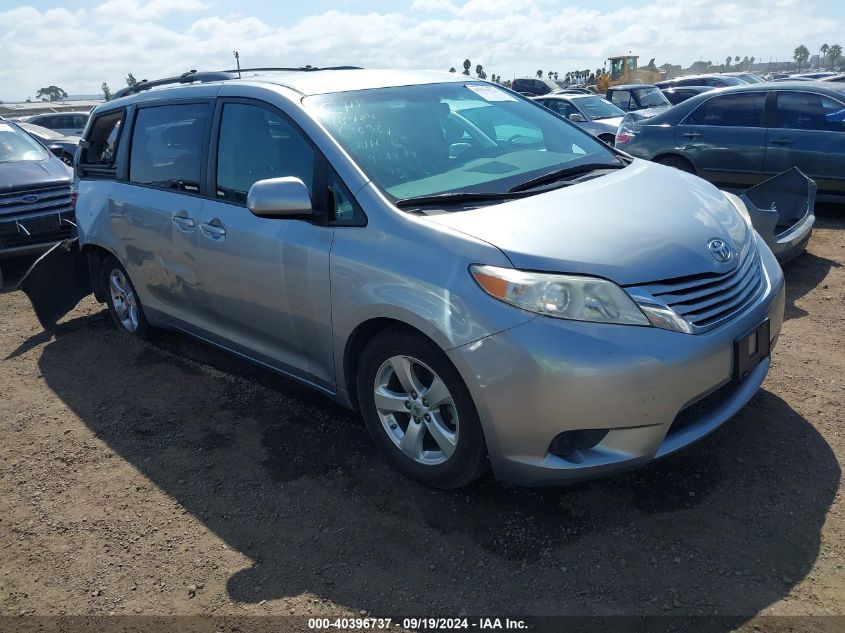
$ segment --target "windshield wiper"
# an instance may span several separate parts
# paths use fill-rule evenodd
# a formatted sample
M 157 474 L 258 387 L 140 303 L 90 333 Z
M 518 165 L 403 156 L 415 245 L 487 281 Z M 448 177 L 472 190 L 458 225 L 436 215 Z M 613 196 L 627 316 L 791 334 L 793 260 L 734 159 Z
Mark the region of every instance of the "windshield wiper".
M 622 161 L 611 163 L 588 163 L 556 170 L 521 183 L 509 189 L 511 193 L 521 192 L 571 177 L 586 174 L 594 171 L 608 169 L 620 169 L 626 166 Z
M 401 199 L 395 202 L 396 207 L 405 208 L 441 204 L 483 202 L 518 198 L 524 196 L 514 192 L 448 192 L 445 193 L 412 197 Z

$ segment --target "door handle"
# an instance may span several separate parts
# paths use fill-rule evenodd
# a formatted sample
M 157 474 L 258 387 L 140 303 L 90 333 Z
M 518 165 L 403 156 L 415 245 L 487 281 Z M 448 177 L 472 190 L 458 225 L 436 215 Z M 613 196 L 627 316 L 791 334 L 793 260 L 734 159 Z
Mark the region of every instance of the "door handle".
M 771 144 L 780 145 L 787 145 L 795 143 L 793 142 L 795 141 L 791 138 L 787 137 L 783 137 L 778 139 L 774 139 L 770 141 Z
M 174 215 L 172 217 L 172 221 L 176 226 L 182 230 L 186 230 L 193 229 L 196 225 L 195 220 L 186 216 Z
M 687 132 L 682 134 L 683 137 L 693 140 L 700 138 L 701 134 L 696 132 Z
M 221 239 L 226 235 L 226 231 L 219 219 L 215 218 L 208 222 L 204 222 L 200 224 L 200 230 L 208 237 L 212 239 Z

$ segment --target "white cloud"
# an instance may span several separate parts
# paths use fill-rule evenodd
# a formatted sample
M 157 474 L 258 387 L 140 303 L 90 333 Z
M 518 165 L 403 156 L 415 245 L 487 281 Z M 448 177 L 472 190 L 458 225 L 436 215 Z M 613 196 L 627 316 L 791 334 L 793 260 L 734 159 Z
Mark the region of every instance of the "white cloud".
M 657 0 L 645 6 L 624 5 L 617 9 L 584 9 L 549 0 L 414 0 L 411 12 L 367 13 L 333 9 L 289 24 L 272 23 L 248 14 L 242 5 L 238 14 L 222 13 L 219 0 L 207 6 L 199 0 L 106 0 L 92 10 L 48 10 L 20 7 L 0 12 L 0 46 L 4 59 L 0 69 L 0 99 L 26 98 L 42 86 L 56 83 L 70 93 L 97 93 L 103 80 L 118 89 L 128 72 L 144 79 L 177 74 L 191 68 L 214 69 L 232 67 L 232 50 L 239 50 L 243 66 L 351 64 L 374 67 L 459 69 L 465 57 L 506 78 L 533 73 L 536 69 L 565 71 L 599 67 L 608 55 L 633 50 L 644 60 L 688 64 L 702 57 L 718 63 L 729 55 L 790 59 L 793 48 L 803 42 L 814 53 L 822 42 L 841 43 L 845 11 L 810 0 Z

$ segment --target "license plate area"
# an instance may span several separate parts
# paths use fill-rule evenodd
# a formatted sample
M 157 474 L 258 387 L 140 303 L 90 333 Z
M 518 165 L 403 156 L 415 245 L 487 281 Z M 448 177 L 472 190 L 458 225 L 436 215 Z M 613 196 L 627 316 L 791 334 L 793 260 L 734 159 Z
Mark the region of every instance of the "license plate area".
M 747 333 L 734 341 L 734 380 L 741 380 L 764 358 L 768 357 L 771 351 L 770 336 L 770 322 L 768 319 Z

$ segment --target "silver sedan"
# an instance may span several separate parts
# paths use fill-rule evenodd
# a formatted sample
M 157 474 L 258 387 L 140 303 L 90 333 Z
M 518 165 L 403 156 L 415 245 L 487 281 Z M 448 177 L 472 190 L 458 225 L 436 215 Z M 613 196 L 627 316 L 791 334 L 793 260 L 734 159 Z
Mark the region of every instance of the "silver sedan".
M 553 94 L 532 98 L 534 100 L 578 125 L 594 136 L 613 146 L 616 132 L 624 116 L 625 112 L 599 95 L 575 94 Z

